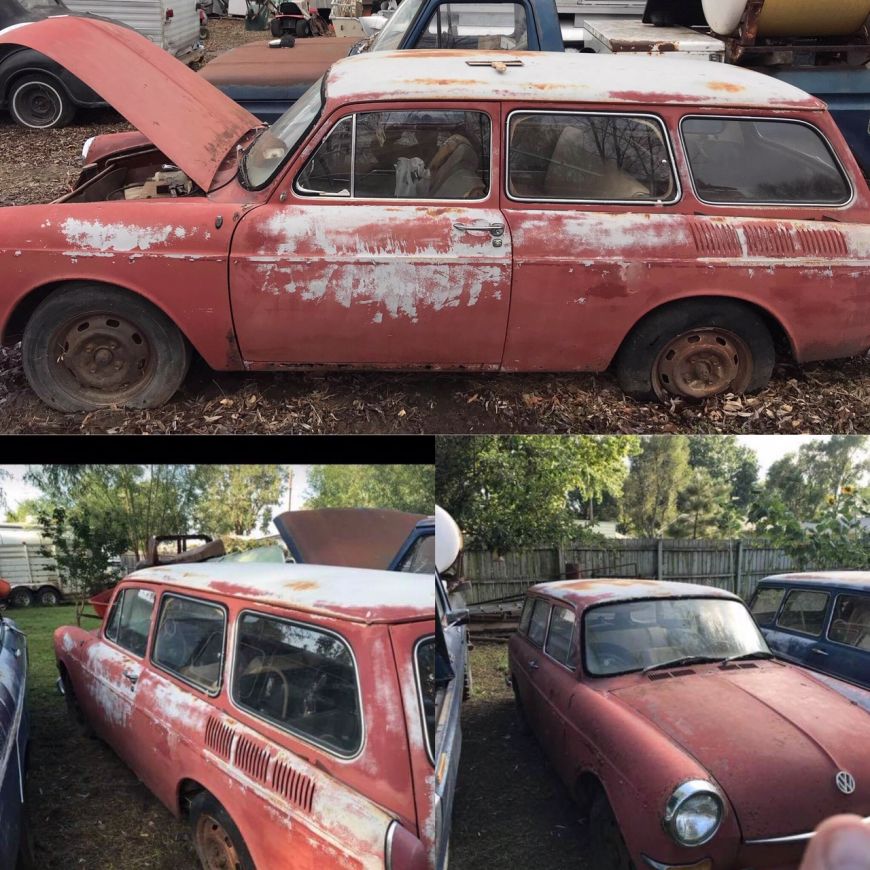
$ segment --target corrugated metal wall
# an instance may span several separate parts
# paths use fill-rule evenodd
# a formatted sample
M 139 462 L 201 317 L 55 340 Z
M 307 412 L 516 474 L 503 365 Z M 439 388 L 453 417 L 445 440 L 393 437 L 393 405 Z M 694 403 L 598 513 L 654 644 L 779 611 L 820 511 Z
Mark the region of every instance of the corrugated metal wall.
M 565 564 L 577 564 L 583 577 L 640 577 L 710 585 L 729 590 L 748 600 L 763 577 L 799 569 L 794 561 L 783 551 L 758 542 L 631 539 L 613 541 L 603 545 L 567 543 L 559 547 L 539 547 L 507 553 L 497 557 L 488 551 L 466 550 L 463 556 L 463 573 L 473 582 L 467 602 L 475 604 L 521 594 L 534 583 L 564 578 Z M 822 569 L 835 566 L 815 565 L 810 568 Z
M 64 590 L 53 558 L 41 555 L 41 545 L 24 544 L 0 544 L 0 577 L 14 585 L 25 585 L 35 587 L 46 585 L 52 585 Z

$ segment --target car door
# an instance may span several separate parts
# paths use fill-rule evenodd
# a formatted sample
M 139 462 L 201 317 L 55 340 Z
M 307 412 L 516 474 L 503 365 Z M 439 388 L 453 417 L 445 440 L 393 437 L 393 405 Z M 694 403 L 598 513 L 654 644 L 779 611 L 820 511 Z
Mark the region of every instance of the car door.
M 870 592 L 839 592 L 834 602 L 827 631 L 827 644 L 824 651 L 828 654 L 826 664 L 830 674 L 870 689 Z
M 378 107 L 334 116 L 323 125 L 323 131 L 291 166 L 268 203 L 243 215 L 233 239 L 231 262 L 231 299 L 242 356 L 256 366 L 291 365 L 497 368 L 501 359 L 510 299 L 511 239 L 498 205 L 498 106 L 422 105 L 408 108 Z
M 775 626 L 776 634 L 772 637 L 771 645 L 777 655 L 792 662 L 822 671 L 828 672 L 827 660 L 829 656 L 824 633 L 831 596 L 829 592 L 819 589 L 792 588 L 787 593 L 777 615 Z
M 94 643 L 82 661 L 82 666 L 87 682 L 81 699 L 98 734 L 104 738 L 124 761 L 132 765 L 136 752 L 137 739 L 131 726 L 133 713 L 148 644 L 155 594 L 152 589 L 128 586 L 117 591 L 102 631 L 102 639 Z

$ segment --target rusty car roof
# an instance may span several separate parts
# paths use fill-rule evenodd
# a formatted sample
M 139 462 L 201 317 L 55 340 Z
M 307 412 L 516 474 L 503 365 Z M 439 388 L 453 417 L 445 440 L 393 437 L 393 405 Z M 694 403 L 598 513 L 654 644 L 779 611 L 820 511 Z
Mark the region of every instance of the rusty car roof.
M 326 92 L 328 99 L 339 102 L 361 99 L 495 99 L 525 101 L 554 101 L 627 104 L 681 104 L 692 106 L 779 109 L 824 109 L 824 102 L 778 79 L 735 66 L 704 61 L 685 60 L 675 64 L 649 57 L 571 53 L 431 50 L 365 53 L 336 61 L 327 73 Z M 490 64 L 507 60 L 520 60 L 522 65 L 497 69 Z
M 535 584 L 530 591 L 538 592 L 584 609 L 600 603 L 637 600 L 653 598 L 701 597 L 711 597 L 740 600 L 735 594 L 717 587 L 671 581 L 663 581 L 644 579 L 589 578 Z
M 194 592 L 206 592 L 238 599 L 364 623 L 390 623 L 434 619 L 435 605 L 434 577 L 430 575 L 341 567 L 300 564 L 240 563 L 201 563 L 145 568 L 126 577 L 125 581 L 166 585 Z
M 821 571 L 817 572 L 809 572 L 791 573 L 767 576 L 760 582 L 765 583 L 785 583 L 801 585 L 829 586 L 843 586 L 854 587 L 866 591 L 870 591 L 870 571 Z

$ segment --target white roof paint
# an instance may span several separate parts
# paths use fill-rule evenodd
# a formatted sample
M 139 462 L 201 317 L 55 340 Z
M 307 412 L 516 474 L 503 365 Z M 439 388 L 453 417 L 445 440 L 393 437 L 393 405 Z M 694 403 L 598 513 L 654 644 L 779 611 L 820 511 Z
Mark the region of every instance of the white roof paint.
M 823 108 L 825 104 L 801 90 L 772 77 L 727 64 L 687 60 L 672 64 L 653 57 L 572 53 L 460 51 L 433 50 L 424 51 L 379 52 L 354 56 L 335 62 L 327 75 L 327 98 L 340 102 L 358 99 L 486 99 L 628 104 L 678 104 L 689 108 L 696 106 L 758 108 Z M 469 66 L 466 61 L 496 61 L 521 59 L 521 67 L 507 67 L 502 73 L 491 66 Z
M 558 581 L 538 584 L 532 587 L 532 591 L 536 591 L 566 602 L 586 606 L 607 601 L 625 601 L 655 598 L 712 597 L 740 600 L 737 596 L 727 591 L 716 587 L 671 581 L 661 581 L 642 579 L 590 578 L 587 579 Z
M 147 568 L 133 573 L 125 581 L 171 585 L 191 592 L 204 591 L 224 596 L 361 622 L 397 622 L 419 619 L 434 619 L 435 605 L 434 576 L 422 574 L 300 564 L 237 563 L 206 562 Z

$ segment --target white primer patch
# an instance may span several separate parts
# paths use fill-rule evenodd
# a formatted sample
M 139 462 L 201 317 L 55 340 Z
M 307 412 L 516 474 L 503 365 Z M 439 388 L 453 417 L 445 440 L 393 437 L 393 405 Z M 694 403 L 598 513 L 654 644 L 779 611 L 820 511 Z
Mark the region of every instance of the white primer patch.
M 159 227 L 143 227 L 118 223 L 112 224 L 105 224 L 98 221 L 84 221 L 68 217 L 62 224 L 62 231 L 68 243 L 75 246 L 95 249 L 99 251 L 120 251 L 147 250 L 153 246 L 164 243 L 173 235 L 183 239 L 185 232 L 182 228 L 173 228 L 170 224 Z

